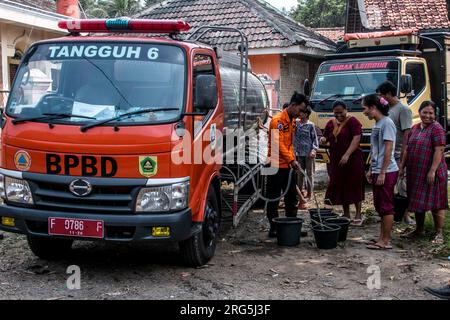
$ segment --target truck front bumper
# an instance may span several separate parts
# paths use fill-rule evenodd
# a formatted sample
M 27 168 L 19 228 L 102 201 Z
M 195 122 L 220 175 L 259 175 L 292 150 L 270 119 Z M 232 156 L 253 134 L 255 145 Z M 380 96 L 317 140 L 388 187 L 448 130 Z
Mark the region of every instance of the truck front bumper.
M 119 242 L 142 241 L 152 241 L 156 242 L 167 241 L 172 241 L 176 242 L 188 239 L 193 234 L 199 230 L 198 224 L 192 222 L 191 212 L 190 208 L 178 212 L 165 214 L 136 214 L 122 215 L 82 213 L 68 213 L 29 208 L 24 208 L 1 204 L 0 207 L 0 217 L 7 217 L 14 218 L 15 226 L 9 226 L 3 225 L 0 219 L 0 230 L 28 235 L 47 237 L 55 237 L 48 234 L 48 217 L 61 218 L 86 219 L 93 220 L 100 220 L 104 222 L 105 234 L 104 238 L 99 240 Z M 152 236 L 152 227 L 170 227 L 170 236 L 166 237 L 156 237 Z M 73 239 L 86 240 L 94 240 L 83 238 L 73 237 Z

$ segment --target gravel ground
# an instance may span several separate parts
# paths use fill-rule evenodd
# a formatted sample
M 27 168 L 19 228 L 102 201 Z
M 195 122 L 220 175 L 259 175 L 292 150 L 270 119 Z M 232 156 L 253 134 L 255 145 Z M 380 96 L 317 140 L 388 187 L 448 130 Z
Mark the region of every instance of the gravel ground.
M 177 246 L 162 247 L 151 245 L 114 245 L 102 243 L 76 242 L 70 258 L 56 262 L 44 261 L 32 255 L 23 236 L 0 232 L 0 262 L 0 299 L 223 299 L 435 299 L 423 291 L 424 286 L 442 286 L 450 277 L 450 262 L 446 258 L 433 256 L 431 248 L 424 249 L 416 244 L 399 239 L 399 234 L 405 227 L 397 224 L 394 231 L 394 249 L 386 251 L 372 251 L 365 248 L 364 242 L 378 233 L 379 224 L 373 216 L 363 227 L 350 229 L 347 241 L 333 250 L 318 250 L 315 246 L 313 236 L 309 229 L 309 222 L 305 212 L 300 213 L 306 220 L 302 230 L 308 230 L 308 236 L 301 239 L 300 245 L 295 247 L 279 247 L 274 239 L 267 238 L 267 221 L 262 210 L 252 210 L 235 230 L 224 224 L 221 237 L 215 256 L 207 266 L 195 269 L 183 266 L 177 254 Z M 81 290 L 68 290 L 66 283 L 69 275 L 65 272 L 70 264 L 81 267 Z M 369 289 L 367 285 L 368 278 L 374 275 L 367 270 L 380 270 L 380 289 Z M 364 208 L 370 215 L 371 207 L 371 195 L 368 191 Z M 323 192 L 318 192 L 318 198 L 323 198 Z

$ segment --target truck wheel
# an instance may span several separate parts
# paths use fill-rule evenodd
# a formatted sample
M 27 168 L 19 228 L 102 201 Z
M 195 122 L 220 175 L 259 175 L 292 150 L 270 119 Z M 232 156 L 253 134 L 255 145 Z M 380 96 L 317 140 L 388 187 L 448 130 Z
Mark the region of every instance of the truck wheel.
M 48 260 L 58 259 L 64 257 L 71 249 L 74 240 L 57 239 L 40 237 L 32 236 L 27 236 L 28 243 L 29 247 L 34 254 L 40 258 Z
M 213 256 L 215 252 L 216 245 L 221 219 L 216 193 L 211 186 L 208 191 L 208 194 L 201 231 L 197 233 L 187 240 L 180 242 L 179 246 L 180 248 L 180 252 L 184 260 L 189 266 L 196 267 L 206 264 Z

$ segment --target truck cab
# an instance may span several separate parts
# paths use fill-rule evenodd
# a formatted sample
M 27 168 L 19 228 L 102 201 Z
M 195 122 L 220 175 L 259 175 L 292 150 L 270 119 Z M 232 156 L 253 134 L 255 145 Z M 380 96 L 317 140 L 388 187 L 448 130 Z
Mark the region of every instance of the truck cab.
M 196 41 L 181 41 L 165 37 L 148 37 L 140 35 L 117 35 L 118 32 L 175 34 L 190 29 L 184 21 L 172 21 L 113 19 L 97 20 L 61 21 L 59 25 L 70 32 L 69 36 L 33 44 L 25 54 L 18 71 L 1 122 L 2 132 L 0 170 L 0 195 L 4 202 L 0 206 L 0 230 L 25 234 L 33 252 L 43 258 L 52 258 L 67 253 L 74 239 L 119 242 L 144 241 L 179 243 L 181 255 L 190 266 L 204 265 L 214 254 L 221 217 L 221 152 L 217 140 L 224 128 L 225 117 L 219 61 L 215 49 Z M 94 32 L 106 33 L 97 36 Z

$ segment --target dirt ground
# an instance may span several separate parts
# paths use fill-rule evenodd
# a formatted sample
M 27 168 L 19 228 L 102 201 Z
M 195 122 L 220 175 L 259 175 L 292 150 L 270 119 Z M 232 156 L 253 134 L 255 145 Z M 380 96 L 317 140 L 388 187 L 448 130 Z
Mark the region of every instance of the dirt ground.
M 238 228 L 224 229 L 214 258 L 208 265 L 197 269 L 187 268 L 180 263 L 175 246 L 164 248 L 146 245 L 115 245 L 85 242 L 76 242 L 70 258 L 59 262 L 50 262 L 39 259 L 32 255 L 23 236 L 3 233 L 4 239 L 0 241 L 0 299 L 227 299 L 435 299 L 423 291 L 424 286 L 442 286 L 450 277 L 450 261 L 443 257 L 433 257 L 432 250 L 419 248 L 417 244 L 400 240 L 398 234 L 404 227 L 396 225 L 394 235 L 394 249 L 387 251 L 371 251 L 365 248 L 364 242 L 378 233 L 379 225 L 373 216 L 364 227 L 350 229 L 347 241 L 334 250 L 319 250 L 315 247 L 312 232 L 308 231 L 308 236 L 296 247 L 279 247 L 275 240 L 267 238 L 267 221 L 262 210 L 254 210 L 245 217 Z M 69 275 L 65 272 L 69 265 L 78 265 L 81 269 L 81 290 L 68 290 L 66 284 Z M 380 269 L 381 289 L 368 289 L 367 280 L 374 273 L 367 273 L 369 266 Z M 370 211 L 371 194 L 367 193 L 365 208 Z M 309 230 L 308 218 L 302 230 Z M 319 198 L 324 195 L 319 192 Z

